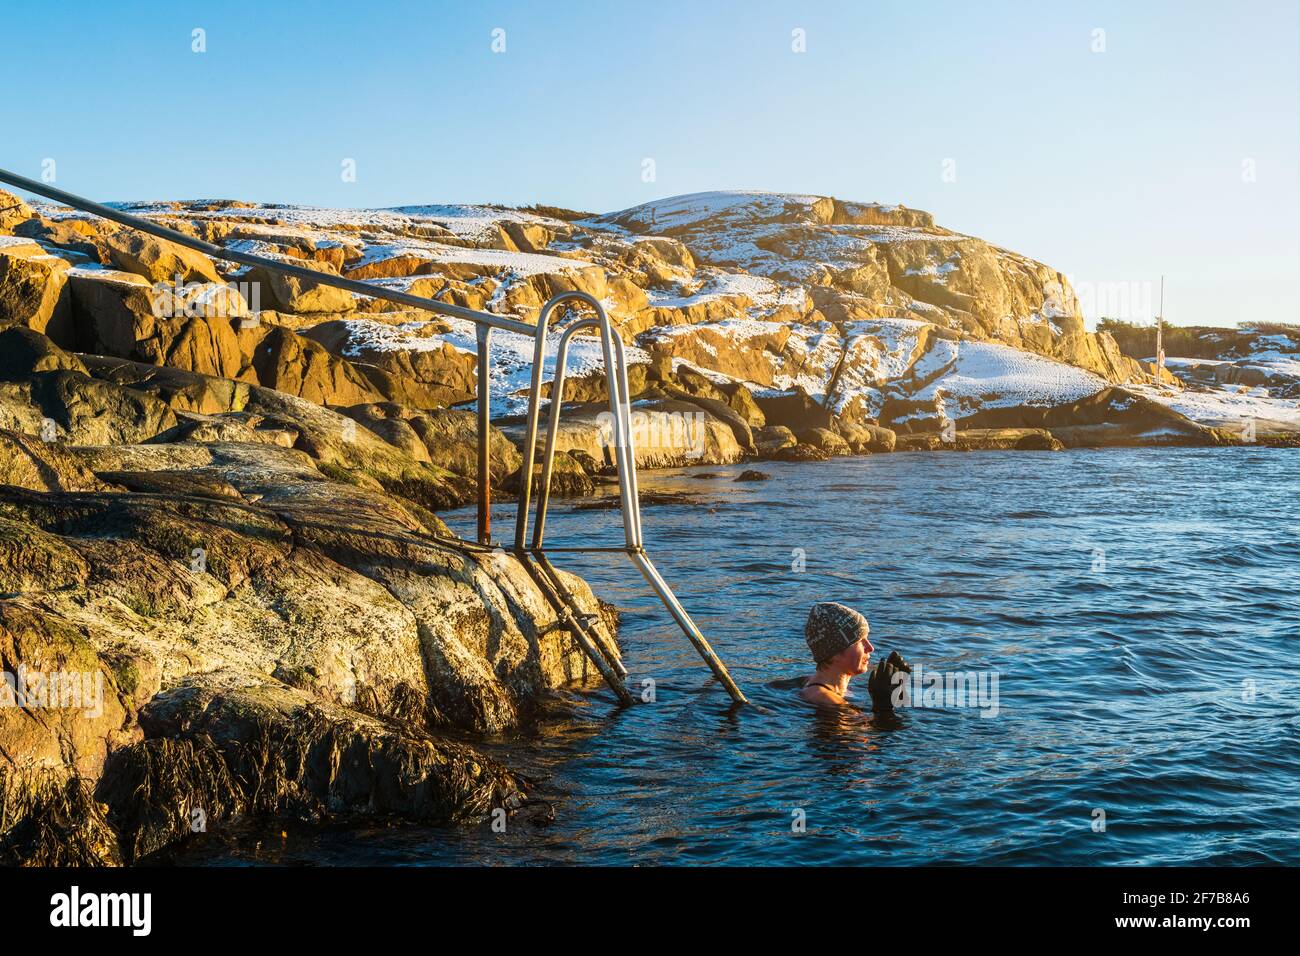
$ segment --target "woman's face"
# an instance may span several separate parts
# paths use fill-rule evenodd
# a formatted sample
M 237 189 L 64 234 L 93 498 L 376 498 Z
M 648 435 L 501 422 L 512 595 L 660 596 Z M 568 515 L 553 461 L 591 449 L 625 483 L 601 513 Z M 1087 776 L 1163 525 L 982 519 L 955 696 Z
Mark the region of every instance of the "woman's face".
M 838 655 L 839 663 L 842 669 L 849 674 L 862 674 L 868 669 L 871 654 L 874 649 L 868 638 L 864 637 Z

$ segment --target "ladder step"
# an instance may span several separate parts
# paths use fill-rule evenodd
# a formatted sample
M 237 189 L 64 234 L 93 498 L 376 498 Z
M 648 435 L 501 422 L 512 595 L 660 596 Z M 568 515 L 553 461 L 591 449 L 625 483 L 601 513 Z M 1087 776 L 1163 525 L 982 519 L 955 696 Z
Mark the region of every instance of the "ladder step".
M 599 638 L 594 638 L 595 628 L 589 628 L 579 617 L 590 617 L 579 609 L 568 594 L 568 600 L 557 590 L 549 576 L 532 558 L 527 552 L 515 551 L 516 557 L 539 588 L 561 622 L 572 635 L 614 693 L 620 704 L 626 707 L 634 704 L 635 700 L 622 681 L 627 672 L 620 666 L 616 668 L 608 656 L 608 652 Z
M 584 626 L 590 631 L 596 645 L 603 654 L 608 664 L 621 679 L 626 679 L 628 673 L 622 662 L 613 637 L 605 627 L 603 619 L 597 614 L 589 614 L 580 608 L 575 597 L 544 553 L 534 550 L 531 554 L 540 570 L 545 573 L 554 589 L 570 608 L 583 618 Z

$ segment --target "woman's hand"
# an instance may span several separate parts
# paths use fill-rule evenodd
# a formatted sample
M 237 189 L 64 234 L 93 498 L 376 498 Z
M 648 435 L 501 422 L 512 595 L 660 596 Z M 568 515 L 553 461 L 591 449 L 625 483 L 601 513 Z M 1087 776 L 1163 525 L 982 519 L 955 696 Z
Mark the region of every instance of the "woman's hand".
M 898 682 L 904 679 L 900 674 L 910 674 L 912 669 L 895 649 L 887 659 L 874 667 L 868 677 L 868 689 L 872 700 L 873 710 L 878 713 L 892 713 L 894 709 L 893 702 L 893 694 Z

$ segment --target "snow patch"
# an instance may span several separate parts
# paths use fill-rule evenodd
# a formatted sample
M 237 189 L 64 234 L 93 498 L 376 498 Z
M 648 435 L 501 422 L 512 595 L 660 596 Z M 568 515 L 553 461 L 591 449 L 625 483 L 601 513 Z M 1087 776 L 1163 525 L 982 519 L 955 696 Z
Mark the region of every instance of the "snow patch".
M 343 354 L 350 358 L 360 357 L 366 351 L 438 351 L 447 343 L 461 352 L 477 354 L 476 323 L 460 318 L 439 319 L 449 330 L 428 335 L 419 334 L 428 323 L 416 322 L 392 325 L 360 319 L 346 321 L 350 341 Z M 489 382 L 494 417 L 522 414 L 527 410 L 527 391 L 531 384 L 534 338 L 514 332 L 495 330 L 491 340 L 491 368 Z M 598 339 L 579 334 L 569 342 L 566 376 L 576 378 L 604 370 L 603 350 Z M 543 381 L 553 381 L 556 355 L 562 328 L 556 327 L 549 336 L 544 359 Z M 627 346 L 625 350 L 628 365 L 649 362 L 649 354 L 636 346 Z
M 1276 423 L 1300 429 L 1300 402 L 1269 397 L 1266 389 L 1248 389 L 1237 386 L 1224 386 L 1206 389 L 1189 389 L 1174 391 L 1151 385 L 1129 385 L 1130 389 L 1166 406 L 1200 424 L 1209 425 L 1238 425 L 1250 420 Z

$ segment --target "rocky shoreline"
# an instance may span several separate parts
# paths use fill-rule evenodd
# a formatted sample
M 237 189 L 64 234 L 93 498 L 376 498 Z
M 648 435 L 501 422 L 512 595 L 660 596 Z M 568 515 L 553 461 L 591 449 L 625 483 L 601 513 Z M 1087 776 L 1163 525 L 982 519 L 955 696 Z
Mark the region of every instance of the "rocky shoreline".
M 530 577 L 512 557 L 463 547 L 436 513 L 474 500 L 476 356 L 464 323 L 221 261 L 96 220 L 0 192 L 0 860 L 15 864 L 133 864 L 196 833 L 238 819 L 463 821 L 524 806 L 531 783 L 474 747 L 475 735 L 512 733 L 529 724 L 552 695 L 599 680 Z M 627 343 L 638 467 L 662 468 L 922 451 L 1295 443 L 1288 405 L 1259 404 L 1280 414 L 1245 436 L 1231 420 L 1200 419 L 1176 409 L 1198 388 L 1122 354 L 1109 335 L 1086 332 L 1067 282 L 1047 266 L 940 228 L 920 210 L 770 194 L 708 194 L 598 217 L 564 211 L 445 206 L 375 211 L 302 210 L 225 201 L 137 205 L 132 211 L 224 246 L 526 319 L 553 293 L 577 289 L 602 299 Z M 555 494 L 590 497 L 612 474 L 605 389 L 594 344 L 578 338 L 559 440 Z M 493 373 L 492 477 L 500 499 L 521 487 L 522 388 L 530 352 L 503 333 Z M 567 575 L 582 608 L 616 631 L 617 612 Z
M 460 412 L 425 433 L 447 469 L 408 457 L 347 416 L 283 393 L 188 372 L 67 353 L 30 328 L 0 331 L 0 592 L 0 659 L 9 684 L 0 707 L 0 858 L 10 863 L 130 863 L 208 826 L 250 814 L 318 821 L 384 815 L 431 822 L 471 819 L 524 804 L 528 782 L 461 741 L 465 733 L 507 733 L 527 722 L 548 694 L 599 679 L 522 567 L 506 555 L 461 551 L 433 510 L 467 501 L 473 430 Z M 598 602 L 581 579 L 565 576 L 583 608 L 615 627 L 616 613 Z

